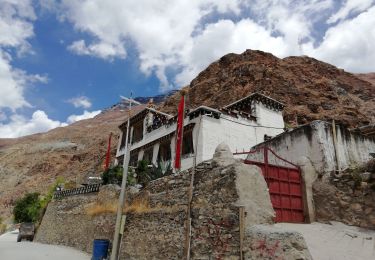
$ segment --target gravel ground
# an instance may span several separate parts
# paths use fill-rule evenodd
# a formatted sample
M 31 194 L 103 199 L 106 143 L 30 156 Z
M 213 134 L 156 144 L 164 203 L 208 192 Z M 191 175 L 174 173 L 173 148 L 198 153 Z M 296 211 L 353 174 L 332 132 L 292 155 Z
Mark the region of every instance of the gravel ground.
M 68 259 L 81 260 L 90 260 L 90 255 L 80 251 L 67 247 L 43 244 L 23 241 L 18 243 L 16 242 L 18 231 L 9 232 L 0 236 L 0 260 L 26 260 L 24 259 L 32 260 L 64 260 Z
M 346 225 L 339 222 L 331 222 L 331 225 L 319 223 L 305 224 L 277 223 L 275 226 L 282 228 L 300 232 L 304 237 L 310 252 L 314 260 L 366 260 L 375 259 L 375 231 Z

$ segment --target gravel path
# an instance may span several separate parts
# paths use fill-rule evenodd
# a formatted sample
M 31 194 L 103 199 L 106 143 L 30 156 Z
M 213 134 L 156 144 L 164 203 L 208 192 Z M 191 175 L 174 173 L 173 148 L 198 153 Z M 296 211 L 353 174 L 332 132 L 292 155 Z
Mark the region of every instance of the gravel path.
M 43 244 L 23 241 L 18 243 L 16 241 L 18 232 L 10 232 L 0 236 L 0 259 L 3 260 L 63 260 L 71 259 L 78 260 L 90 260 L 91 256 L 83 252 L 67 247 Z
M 310 252 L 314 260 L 366 260 L 375 259 L 375 231 L 371 230 L 363 229 L 346 225 L 339 222 L 332 222 L 331 225 L 319 223 L 305 224 L 277 223 L 275 226 L 282 228 L 300 232 L 304 237 Z

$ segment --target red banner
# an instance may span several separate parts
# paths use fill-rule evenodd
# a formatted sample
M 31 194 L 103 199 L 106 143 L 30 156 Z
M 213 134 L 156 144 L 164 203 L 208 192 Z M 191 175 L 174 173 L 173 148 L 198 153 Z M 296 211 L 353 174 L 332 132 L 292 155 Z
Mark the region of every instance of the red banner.
M 105 164 L 105 169 L 106 171 L 109 167 L 110 160 L 111 146 L 111 142 L 112 132 L 111 132 L 109 137 L 107 150 Z
M 182 143 L 183 135 L 184 115 L 184 110 L 185 104 L 184 99 L 184 95 L 182 95 L 181 98 L 178 108 L 177 124 L 176 133 L 175 155 L 175 167 L 176 169 L 180 169 L 181 167 L 181 161 Z

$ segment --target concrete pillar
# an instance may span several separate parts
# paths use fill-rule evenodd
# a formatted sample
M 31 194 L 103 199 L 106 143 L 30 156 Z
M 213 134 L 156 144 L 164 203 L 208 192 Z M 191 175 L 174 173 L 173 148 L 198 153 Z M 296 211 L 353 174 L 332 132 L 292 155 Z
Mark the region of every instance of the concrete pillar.
M 313 198 L 313 191 L 312 186 L 318 175 L 309 158 L 302 156 L 297 160 L 297 164 L 300 166 L 303 183 L 304 201 L 304 206 L 305 214 L 307 214 L 307 221 L 310 223 L 315 221 L 315 210 Z

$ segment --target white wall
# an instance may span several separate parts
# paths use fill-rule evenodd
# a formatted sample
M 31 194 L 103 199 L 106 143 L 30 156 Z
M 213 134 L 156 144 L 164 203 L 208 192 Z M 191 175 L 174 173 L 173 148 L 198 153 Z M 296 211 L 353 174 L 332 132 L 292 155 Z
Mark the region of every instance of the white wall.
M 244 151 L 248 151 L 251 147 L 257 143 L 257 139 L 254 127 L 249 127 L 250 121 L 246 120 L 238 119 L 222 115 L 223 118 L 219 119 L 212 118 L 207 116 L 203 116 L 202 121 L 202 132 L 201 136 L 202 148 L 202 153 L 199 157 L 199 162 L 211 159 L 218 144 L 225 142 L 230 148 L 233 153 L 237 151 L 239 152 Z M 236 122 L 229 121 L 224 118 L 227 118 Z M 263 136 L 262 139 L 258 139 L 263 142 Z M 246 124 L 247 125 L 242 125 L 238 123 Z
M 255 109 L 256 113 L 257 121 L 258 124 L 264 126 L 269 126 L 279 128 L 284 128 L 284 122 L 283 118 L 282 111 L 276 111 L 272 109 L 266 107 L 264 104 L 260 103 L 255 103 Z M 274 131 L 277 132 L 277 131 L 278 130 Z
M 281 157 L 297 164 L 300 158 L 304 157 L 308 158 L 316 171 L 323 174 L 329 172 L 334 171 L 336 166 L 335 152 L 333 143 L 332 124 L 322 121 L 313 121 L 310 125 L 306 125 L 293 130 L 277 137 L 265 143 L 257 146 L 266 145 L 276 152 Z M 358 135 L 344 130 L 343 128 L 337 127 L 337 147 L 340 169 L 344 169 L 352 165 L 367 161 L 371 158 L 369 152 L 375 152 L 375 140 Z M 257 155 L 250 155 L 247 159 L 257 159 Z M 279 164 L 279 159 L 269 163 Z
M 281 112 L 277 112 L 269 109 L 258 103 L 257 108 L 257 113 L 258 120 L 264 125 L 261 125 L 257 122 L 240 117 L 236 118 L 222 114 L 220 120 L 206 115 L 202 116 L 201 122 L 199 122 L 200 116 L 191 120 L 185 118 L 184 125 L 195 123 L 193 131 L 193 144 L 197 154 L 197 163 L 211 159 L 218 144 L 224 142 L 228 144 L 232 152 L 236 152 L 249 151 L 252 146 L 264 141 L 264 135 L 273 136 L 277 135 L 283 132 L 284 123 Z M 142 140 L 132 145 L 131 150 L 134 150 L 175 131 L 176 124 L 168 126 L 163 126 L 149 133 L 145 133 Z M 193 164 L 193 156 L 183 157 L 181 161 L 181 170 L 189 169 Z M 172 164 L 174 164 L 175 148 L 174 136 L 172 136 L 171 142 Z M 157 158 L 158 145 L 154 147 L 154 155 L 153 162 Z M 124 155 L 124 149 L 117 151 L 116 157 Z M 281 129 L 265 128 L 261 126 L 271 126 Z M 235 156 L 238 158 L 242 157 L 244 159 L 246 155 L 241 156 Z M 121 137 L 119 141 L 121 144 Z

